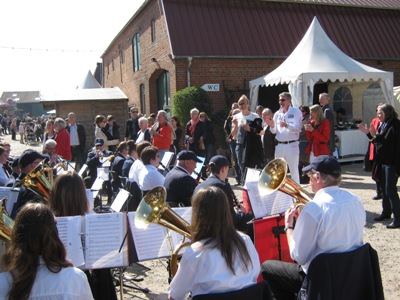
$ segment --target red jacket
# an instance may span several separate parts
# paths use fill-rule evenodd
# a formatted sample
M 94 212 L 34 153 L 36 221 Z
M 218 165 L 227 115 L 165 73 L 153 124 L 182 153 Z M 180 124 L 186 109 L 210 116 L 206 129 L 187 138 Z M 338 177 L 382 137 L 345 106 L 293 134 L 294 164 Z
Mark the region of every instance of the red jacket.
M 62 129 L 61 131 L 56 134 L 55 140 L 57 144 L 55 152 L 56 154 L 61 156 L 66 160 L 71 160 L 72 156 L 70 146 L 70 136 L 67 130 L 66 129 Z
M 330 123 L 328 119 L 324 119 L 324 120 L 316 129 L 314 120 L 310 121 L 314 128 L 314 131 L 310 132 L 311 131 L 306 131 L 306 136 L 309 142 L 305 152 L 308 154 L 313 150 L 314 156 L 326 155 L 330 155 L 328 144 L 330 136 Z
M 157 129 L 158 135 L 153 135 L 153 140 L 152 144 L 160 150 L 167 150 L 170 148 L 172 135 L 172 129 L 168 124 L 164 124 L 166 125 L 159 127 L 158 131 Z

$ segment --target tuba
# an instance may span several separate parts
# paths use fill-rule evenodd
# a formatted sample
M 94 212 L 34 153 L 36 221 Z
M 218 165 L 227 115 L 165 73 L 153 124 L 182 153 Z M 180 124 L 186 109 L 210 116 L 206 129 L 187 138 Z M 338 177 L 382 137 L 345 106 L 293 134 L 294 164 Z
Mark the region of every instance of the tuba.
M 189 239 L 191 238 L 190 225 L 170 208 L 171 207 L 165 202 L 166 198 L 166 190 L 163 186 L 158 186 L 149 191 L 142 199 L 136 211 L 135 218 L 135 225 L 137 228 L 146 229 L 151 223 L 155 223 L 165 227 L 178 233 Z M 173 277 L 176 273 L 178 265 L 178 256 L 179 252 L 182 248 L 190 245 L 190 242 L 185 242 L 178 247 L 171 256 L 170 269 L 171 274 Z
M 14 224 L 14 220 L 13 220 L 9 217 L 5 208 L 5 203 L 7 199 L 7 196 L 2 199 L 2 203 L 0 209 L 0 240 L 2 240 L 7 243 L 11 241 L 11 234 Z
M 278 190 L 292 197 L 293 197 L 293 205 L 292 207 L 300 212 L 303 208 L 308 202 L 312 201 L 312 196 L 298 184 L 292 180 L 287 177 L 287 164 L 285 160 L 281 158 L 278 158 L 273 160 L 265 166 L 260 175 L 258 183 L 258 188 L 261 194 L 270 194 L 275 191 Z

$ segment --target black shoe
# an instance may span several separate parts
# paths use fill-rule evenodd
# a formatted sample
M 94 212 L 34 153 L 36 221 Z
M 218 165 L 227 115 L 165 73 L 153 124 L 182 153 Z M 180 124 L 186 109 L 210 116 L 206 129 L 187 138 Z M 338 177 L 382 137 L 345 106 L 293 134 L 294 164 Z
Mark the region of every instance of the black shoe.
M 382 220 L 390 219 L 391 217 L 391 215 L 384 215 L 382 214 L 377 217 L 373 219 L 376 221 L 384 221 Z
M 375 195 L 372 199 L 373 200 L 378 200 L 383 198 L 383 197 L 380 193 L 379 195 Z
M 390 224 L 386 226 L 386 228 L 391 229 L 400 228 L 400 223 L 397 222 L 394 222 L 390 223 Z

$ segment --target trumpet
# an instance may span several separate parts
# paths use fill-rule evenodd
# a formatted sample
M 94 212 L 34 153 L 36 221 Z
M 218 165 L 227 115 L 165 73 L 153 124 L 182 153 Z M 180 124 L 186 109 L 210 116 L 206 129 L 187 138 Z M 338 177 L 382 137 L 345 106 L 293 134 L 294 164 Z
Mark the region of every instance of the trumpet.
M 292 207 L 300 212 L 308 202 L 312 201 L 312 196 L 305 190 L 299 185 L 295 182 L 287 177 L 287 165 L 286 161 L 280 158 L 278 158 L 273 160 L 265 166 L 260 175 L 258 183 L 258 188 L 261 193 L 266 194 L 270 194 L 278 190 L 292 197 L 293 197 L 293 205 Z

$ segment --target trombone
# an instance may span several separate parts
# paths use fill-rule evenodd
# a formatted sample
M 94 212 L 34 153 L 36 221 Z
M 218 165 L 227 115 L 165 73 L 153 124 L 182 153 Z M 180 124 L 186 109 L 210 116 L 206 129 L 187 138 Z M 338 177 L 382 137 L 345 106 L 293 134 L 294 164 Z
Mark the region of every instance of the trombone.
M 7 200 L 7 197 L 3 197 L 0 201 L 2 201 L 0 211 L 0 240 L 2 240 L 8 244 L 11 240 L 11 235 L 14 224 L 14 220 L 13 220 L 9 217 L 7 212 L 5 208 L 5 204 Z

